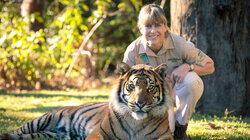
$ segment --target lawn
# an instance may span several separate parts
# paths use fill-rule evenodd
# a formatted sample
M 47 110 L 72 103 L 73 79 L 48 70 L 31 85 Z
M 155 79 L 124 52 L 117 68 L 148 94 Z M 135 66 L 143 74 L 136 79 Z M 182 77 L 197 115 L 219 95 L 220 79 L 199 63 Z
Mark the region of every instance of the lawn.
M 99 89 L 93 89 L 86 91 L 69 90 L 67 91 L 50 91 L 46 90 L 36 91 L 10 91 L 0 92 L 0 133 L 4 133 L 12 131 L 23 125 L 26 122 L 54 109 L 56 109 L 64 106 L 68 106 L 79 105 L 88 102 L 103 101 L 107 101 L 109 94 L 111 91 L 110 87 L 106 87 Z M 249 128 L 250 118 L 246 118 L 230 116 L 221 116 L 221 117 L 198 114 L 194 115 L 189 124 L 187 133 L 191 139 L 250 139 L 250 132 Z

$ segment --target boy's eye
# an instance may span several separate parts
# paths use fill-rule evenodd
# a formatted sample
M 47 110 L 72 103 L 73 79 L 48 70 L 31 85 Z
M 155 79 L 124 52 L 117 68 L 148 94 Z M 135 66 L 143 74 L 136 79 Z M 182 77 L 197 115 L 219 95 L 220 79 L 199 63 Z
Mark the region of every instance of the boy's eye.
M 161 27 L 161 24 L 149 24 L 145 25 L 146 28 L 150 28 L 154 27 L 157 28 Z

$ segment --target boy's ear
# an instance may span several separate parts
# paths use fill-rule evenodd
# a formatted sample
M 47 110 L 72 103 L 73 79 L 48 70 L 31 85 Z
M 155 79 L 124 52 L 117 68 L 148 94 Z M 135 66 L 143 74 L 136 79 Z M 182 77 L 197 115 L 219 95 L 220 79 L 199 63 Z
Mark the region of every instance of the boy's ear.
M 117 65 L 118 72 L 120 75 L 121 76 L 122 76 L 127 73 L 130 69 L 131 67 L 127 64 L 123 62 L 121 62 L 121 63 Z
M 142 28 L 140 24 L 138 27 L 140 33 L 143 34 Z
M 164 24 L 164 29 L 166 33 L 168 31 L 168 27 L 167 24 Z

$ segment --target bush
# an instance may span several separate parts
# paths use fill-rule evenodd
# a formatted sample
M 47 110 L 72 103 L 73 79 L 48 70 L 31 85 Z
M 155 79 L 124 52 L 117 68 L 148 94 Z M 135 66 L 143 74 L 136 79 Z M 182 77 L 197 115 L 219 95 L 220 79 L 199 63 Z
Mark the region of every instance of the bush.
M 96 31 L 89 41 L 90 42 L 84 49 L 93 53 L 91 58 L 95 64 L 95 71 L 100 75 L 96 76 L 101 78 L 103 74 L 108 71 L 111 65 L 115 66 L 117 62 L 122 60 L 123 54 L 126 48 L 139 34 L 136 25 L 138 10 L 142 3 L 135 1 L 130 1 L 137 6 L 136 11 L 133 11 L 126 2 L 122 2 L 114 0 L 99 0 L 94 2 L 89 0 L 51 0 L 45 2 L 44 12 L 41 18 L 38 13 L 34 13 L 29 16 L 29 18 L 25 18 L 20 15 L 20 4 L 9 2 L 4 2 L 0 12 L 0 48 L 1 52 L 0 59 L 0 85 L 3 78 L 5 87 L 33 88 L 41 83 L 42 86 L 51 85 L 51 81 L 55 80 L 59 81 L 58 84 L 61 84 L 62 78 L 67 71 L 72 61 L 73 54 L 79 47 L 83 39 L 83 34 L 87 34 L 90 30 L 104 14 L 116 11 L 120 9 L 125 9 L 126 11 L 118 13 L 117 15 L 106 18 L 102 24 Z M 36 20 L 43 22 L 44 28 L 36 32 L 28 30 L 30 22 L 34 22 Z M 72 74 L 71 74 L 68 81 L 72 81 L 70 78 L 81 77 L 81 68 L 73 68 Z M 58 75 L 63 76 L 58 79 Z

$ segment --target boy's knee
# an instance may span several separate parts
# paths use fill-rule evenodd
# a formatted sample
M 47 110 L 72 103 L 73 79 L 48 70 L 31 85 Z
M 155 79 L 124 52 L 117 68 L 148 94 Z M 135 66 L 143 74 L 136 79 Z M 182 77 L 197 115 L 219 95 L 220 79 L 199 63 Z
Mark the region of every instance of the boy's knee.
M 202 94 L 204 87 L 204 85 L 202 79 L 194 72 L 189 72 L 184 79 L 183 82 L 184 85 L 188 87 L 187 88 L 193 91 L 195 91 L 196 94 Z

